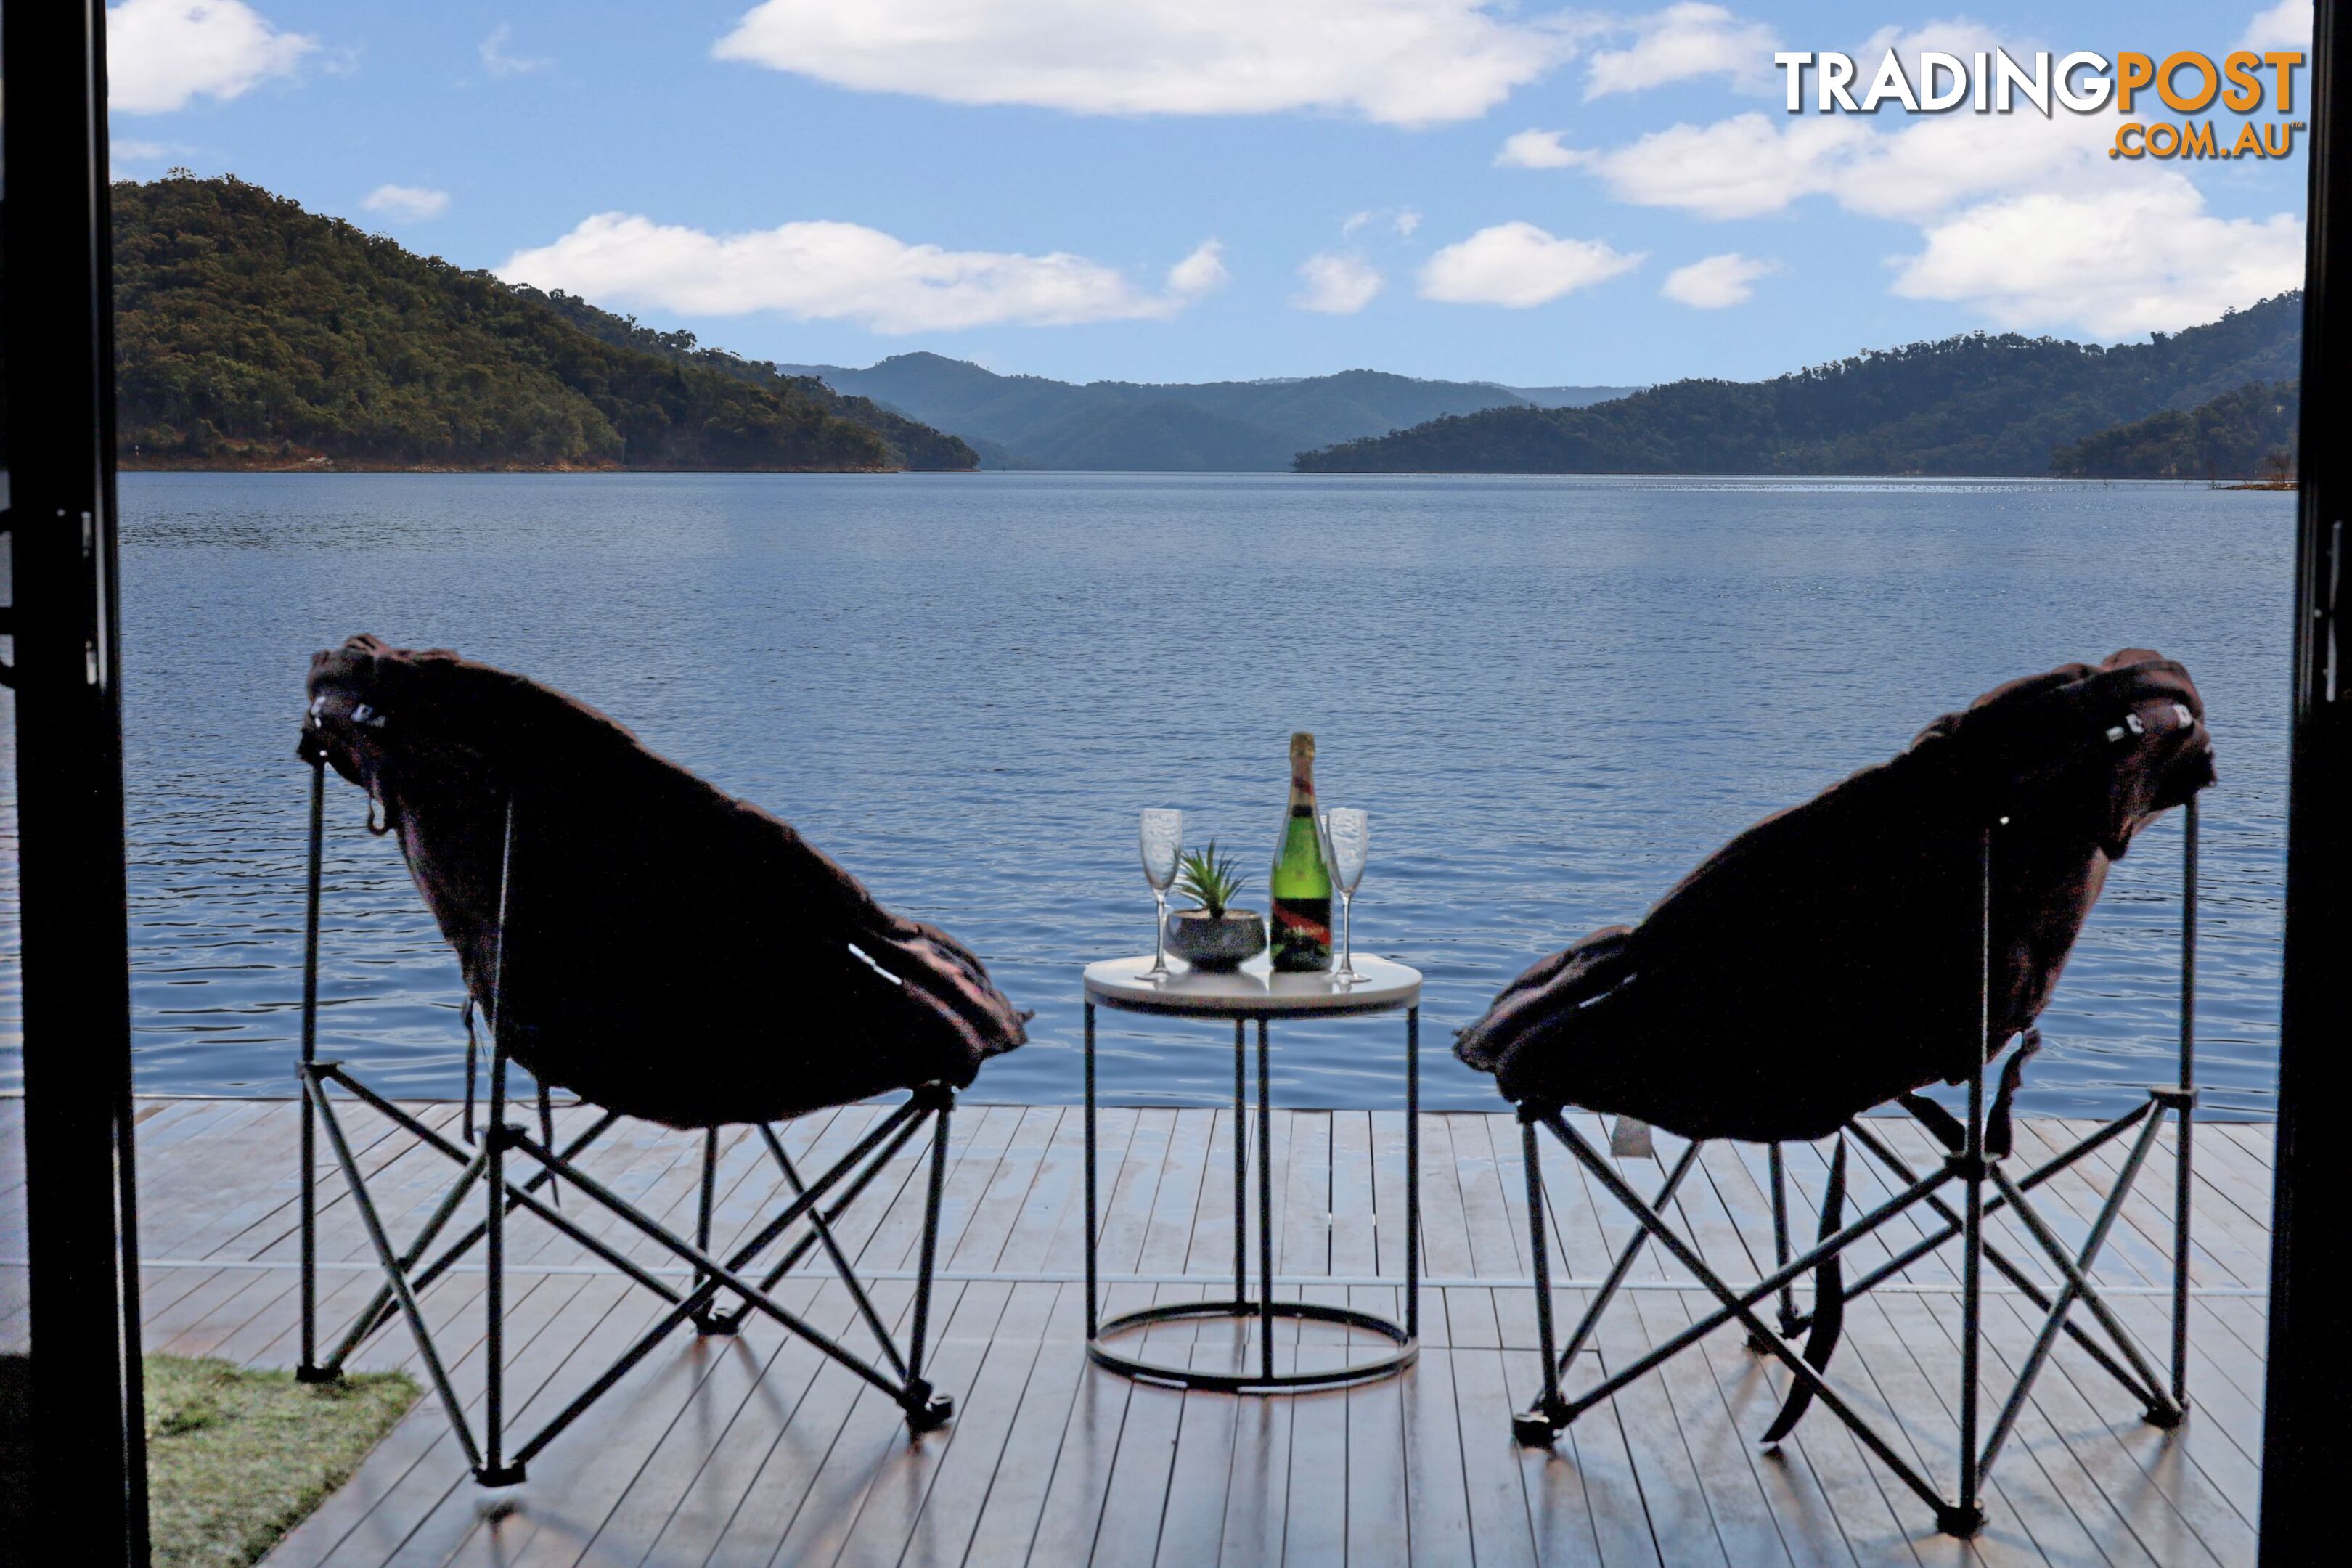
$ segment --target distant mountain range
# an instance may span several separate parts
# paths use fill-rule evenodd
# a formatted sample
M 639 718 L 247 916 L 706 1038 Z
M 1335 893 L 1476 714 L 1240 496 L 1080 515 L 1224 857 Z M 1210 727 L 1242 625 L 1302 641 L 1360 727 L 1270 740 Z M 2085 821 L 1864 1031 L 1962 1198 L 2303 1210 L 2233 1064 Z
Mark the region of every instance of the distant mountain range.
M 861 369 L 751 361 L 588 303 L 451 266 L 241 181 L 176 176 L 114 186 L 119 440 L 128 466 L 170 468 L 582 468 L 795 470 L 1007 468 L 1145 471 L 1424 471 L 2272 477 L 2295 442 L 2302 297 L 2285 294 L 2197 328 L 2113 348 L 1983 332 L 1861 354 L 1759 383 L 1688 380 L 1648 388 L 1437 382 L 1363 370 L 1296 379 L 1196 384 L 1066 383 L 915 352 Z
M 1433 381 L 1364 370 L 1307 378 L 1200 384 L 1068 383 L 1037 376 L 998 374 L 979 365 L 928 353 L 894 356 L 865 369 L 808 364 L 778 365 L 782 374 L 815 377 L 830 386 L 961 437 L 980 451 L 983 467 L 1130 471 L 1236 471 L 1287 469 L 1300 451 L 1485 409 L 1578 407 L 1623 396 L 1637 387 L 1512 388 L 1492 384 Z
M 257 468 L 315 467 L 480 469 L 879 470 L 915 466 L 971 467 L 977 459 L 961 442 L 822 386 L 698 348 L 688 334 L 656 335 L 629 321 L 423 256 L 242 181 L 181 177 L 113 186 L 119 447 L 128 467 Z
M 2021 475 L 2103 470 L 2107 458 L 2071 457 L 2086 437 L 2295 376 L 2300 372 L 2302 298 L 2294 292 L 2199 327 L 2115 347 L 1982 332 L 1863 354 L 1755 384 L 1695 379 L 1661 385 L 1616 400 L 1580 408 L 1502 407 L 1450 416 L 1392 435 L 1358 438 L 1300 454 L 1294 466 L 1305 472 L 1442 472 Z M 2113 458 L 2145 443 L 2135 438 L 2114 445 Z

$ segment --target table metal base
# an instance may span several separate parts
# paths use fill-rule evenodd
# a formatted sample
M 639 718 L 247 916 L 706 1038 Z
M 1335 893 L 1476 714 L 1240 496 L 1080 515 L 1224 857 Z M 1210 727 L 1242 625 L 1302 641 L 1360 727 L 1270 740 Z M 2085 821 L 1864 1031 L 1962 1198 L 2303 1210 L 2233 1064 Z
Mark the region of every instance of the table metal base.
M 1420 1275 L 1419 974 L 1402 965 L 1381 964 L 1406 978 L 1372 996 L 1343 992 L 1305 1002 L 1294 992 L 1276 1005 L 1241 989 L 1229 1000 L 1200 985 L 1168 994 L 1120 994 L 1116 977 L 1099 988 L 1090 969 L 1085 1011 L 1086 1314 L 1090 1360 L 1120 1374 L 1193 1389 L 1233 1393 L 1277 1394 L 1347 1385 L 1397 1373 L 1417 1359 Z M 1224 1299 L 1157 1305 L 1107 1319 L 1100 1318 L 1096 1058 L 1097 1003 L 1140 1013 L 1230 1019 L 1234 1026 L 1233 1293 Z M 1405 1234 L 1402 1323 L 1363 1310 L 1275 1298 L 1275 1218 L 1273 1207 L 1269 1018 L 1277 1009 L 1291 1016 L 1341 1016 L 1401 1010 L 1405 1013 Z M 1154 1364 L 1109 1343 L 1114 1336 L 1159 1324 L 1192 1320 L 1257 1320 L 1256 1370 L 1214 1370 Z M 1276 1372 L 1273 1333 L 1276 1319 L 1333 1324 L 1379 1336 L 1395 1348 L 1375 1357 L 1319 1370 Z M 1246 1026 L 1256 1024 L 1256 1129 L 1257 1288 L 1251 1288 L 1247 1242 L 1249 1176 Z M 1103 967 L 1130 971 L 1142 962 L 1135 959 Z
M 1230 1393 L 1276 1393 L 1343 1386 L 1397 1373 L 1416 1361 L 1419 1343 L 1396 1323 L 1370 1312 L 1311 1302 L 1244 1300 L 1174 1303 L 1142 1309 L 1104 1321 L 1087 1348 L 1095 1363 L 1128 1376 L 1198 1390 Z M 1263 1330 L 1268 1318 L 1331 1323 L 1378 1334 L 1398 1348 L 1374 1359 L 1326 1369 L 1273 1373 L 1263 1368 L 1246 1372 L 1166 1366 L 1125 1355 L 1106 1342 L 1116 1334 L 1151 1325 L 1194 1319 L 1256 1320 Z

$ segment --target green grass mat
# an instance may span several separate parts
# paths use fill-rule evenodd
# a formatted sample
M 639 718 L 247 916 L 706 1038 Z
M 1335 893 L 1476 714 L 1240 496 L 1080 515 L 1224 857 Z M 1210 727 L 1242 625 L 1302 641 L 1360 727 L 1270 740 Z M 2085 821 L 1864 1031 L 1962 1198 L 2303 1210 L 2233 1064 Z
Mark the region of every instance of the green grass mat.
M 153 1568 L 246 1568 L 341 1484 L 417 1398 L 417 1385 L 404 1373 L 353 1374 L 339 1384 L 303 1385 L 286 1371 L 248 1371 L 217 1361 L 153 1354 L 144 1358 L 151 1530 Z

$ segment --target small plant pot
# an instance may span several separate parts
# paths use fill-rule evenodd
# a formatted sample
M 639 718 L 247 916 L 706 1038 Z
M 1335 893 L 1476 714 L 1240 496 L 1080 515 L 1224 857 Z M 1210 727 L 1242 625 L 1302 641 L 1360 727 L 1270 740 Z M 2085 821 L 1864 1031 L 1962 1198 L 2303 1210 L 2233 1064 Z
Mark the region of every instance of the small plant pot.
M 1172 911 L 1168 918 L 1165 930 L 1167 950 L 1197 969 L 1213 972 L 1230 971 L 1265 951 L 1267 942 L 1263 917 L 1254 910 L 1229 910 L 1215 918 L 1198 909 Z

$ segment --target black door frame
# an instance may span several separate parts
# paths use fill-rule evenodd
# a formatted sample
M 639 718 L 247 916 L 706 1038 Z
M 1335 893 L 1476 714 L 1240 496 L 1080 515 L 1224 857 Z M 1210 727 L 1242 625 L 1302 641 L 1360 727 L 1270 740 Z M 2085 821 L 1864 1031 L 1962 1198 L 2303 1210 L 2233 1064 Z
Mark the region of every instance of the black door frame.
M 5 69 L 4 335 L 13 603 L 0 629 L 12 635 L 17 748 L 27 1249 L 30 1265 L 32 1487 L 46 1530 L 38 1550 L 48 1562 L 143 1565 L 148 1556 L 132 1150 L 116 557 L 113 350 L 102 0 L 0 0 L 0 69 Z
M 2352 441 L 2347 441 L 2352 374 L 2352 20 L 2334 0 L 2315 5 L 2305 310 L 2302 374 L 2289 841 L 2262 1519 L 2262 1562 L 2279 1567 L 2328 1560 L 2344 1550 L 2345 1479 L 2352 1468 L 2352 1164 L 2335 1145 L 2352 1098 L 2352 631 L 2337 598 L 2352 542 L 2343 538 L 2352 490 Z

